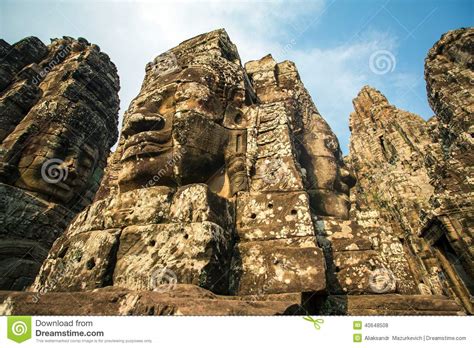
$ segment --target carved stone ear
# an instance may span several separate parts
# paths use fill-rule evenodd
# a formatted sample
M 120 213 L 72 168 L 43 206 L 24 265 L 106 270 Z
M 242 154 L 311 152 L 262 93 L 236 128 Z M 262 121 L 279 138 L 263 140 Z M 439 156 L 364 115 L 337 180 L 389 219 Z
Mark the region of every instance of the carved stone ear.
M 228 141 L 225 150 L 226 172 L 230 181 L 230 189 L 231 195 L 235 195 L 238 192 L 248 190 L 248 179 L 246 158 L 247 148 L 247 129 L 242 130 L 228 130 Z

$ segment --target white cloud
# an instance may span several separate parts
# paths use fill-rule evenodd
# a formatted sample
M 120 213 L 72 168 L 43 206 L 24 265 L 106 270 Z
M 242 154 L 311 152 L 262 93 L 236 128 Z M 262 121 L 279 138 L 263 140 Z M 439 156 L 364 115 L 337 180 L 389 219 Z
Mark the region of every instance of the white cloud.
M 301 30 L 313 17 L 324 11 L 325 0 L 305 1 L 296 1 L 271 0 L 257 2 L 247 1 L 189 1 L 166 2 L 155 3 L 141 2 L 137 4 L 138 15 L 142 19 L 140 24 L 151 30 L 140 30 L 143 36 L 158 39 L 167 44 L 167 47 L 171 47 L 193 36 L 219 28 L 225 28 L 233 40 L 237 44 L 243 61 L 258 58 L 278 48 L 278 41 L 289 39 L 293 31 Z
M 254 59 L 258 59 L 269 53 L 282 51 L 278 41 L 286 38 L 305 25 L 308 17 L 314 17 L 324 11 L 324 0 L 304 1 L 294 1 L 272 0 L 256 2 L 248 1 L 225 2 L 221 1 L 189 1 L 139 1 L 130 6 L 117 5 L 109 14 L 110 18 L 124 18 L 126 25 L 114 22 L 107 30 L 120 40 L 120 44 L 111 45 L 106 51 L 117 66 L 121 80 L 121 117 L 131 101 L 137 94 L 143 78 L 145 64 L 163 52 L 196 35 L 220 28 L 225 28 L 232 40 L 237 46 L 243 62 Z M 123 55 L 124 45 L 128 45 L 127 55 Z M 286 29 L 292 27 L 292 32 Z
M 340 33 L 329 33 L 322 27 L 327 13 L 335 10 L 334 0 L 271 0 L 247 1 L 243 0 L 225 1 L 212 0 L 150 1 L 145 0 L 125 1 L 106 0 L 98 2 L 87 0 L 64 0 L 47 6 L 34 2 L 9 1 L 1 3 L 6 15 L 2 17 L 6 40 L 14 42 L 33 33 L 46 42 L 49 38 L 65 35 L 86 37 L 90 42 L 99 44 L 117 66 L 121 82 L 121 116 L 130 102 L 138 94 L 144 75 L 145 65 L 155 57 L 190 37 L 219 28 L 225 28 L 238 48 L 243 62 L 260 58 L 270 53 L 279 61 L 287 59 L 295 61 L 303 80 L 321 113 L 328 121 L 345 149 L 349 139 L 348 124 L 349 114 L 352 110 L 352 100 L 363 85 L 369 84 L 381 90 L 393 103 L 414 111 L 417 106 L 420 113 L 430 116 L 431 112 L 426 105 L 422 75 L 407 74 L 402 68 L 406 62 L 397 62 L 394 71 L 379 76 L 369 70 L 369 60 L 372 53 L 378 50 L 388 50 L 398 59 L 397 38 L 366 27 L 362 28 L 345 29 Z M 355 35 L 346 42 L 328 42 L 328 38 L 341 37 L 337 34 Z M 83 3 L 93 3 L 93 7 Z

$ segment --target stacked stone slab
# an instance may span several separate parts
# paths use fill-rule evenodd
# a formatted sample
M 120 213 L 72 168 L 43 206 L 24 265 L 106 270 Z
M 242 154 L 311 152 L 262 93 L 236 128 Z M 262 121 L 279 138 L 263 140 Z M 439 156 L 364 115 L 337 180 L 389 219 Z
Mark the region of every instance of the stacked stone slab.
M 145 77 L 140 93 L 132 102 L 125 115 L 118 149 L 109 161 L 109 166 L 96 201 L 75 220 L 62 238 L 55 245 L 34 285 L 34 289 L 58 291 L 89 290 L 111 285 L 128 289 L 154 290 L 163 277 L 169 277 L 179 283 L 192 284 L 220 293 L 228 293 L 229 266 L 233 244 L 233 204 L 210 190 L 206 183 L 218 175 L 225 163 L 224 149 L 228 141 L 228 131 L 223 125 L 230 116 L 239 114 L 246 98 L 243 72 L 235 46 L 229 40 L 226 33 L 220 30 L 191 39 L 163 54 L 147 65 Z
M 296 218 L 304 223 L 308 234 L 317 234 L 319 245 L 323 247 L 327 269 L 325 276 L 327 284 L 323 292 L 327 294 L 363 294 L 396 292 L 404 294 L 413 294 L 411 275 L 407 267 L 403 249 L 392 247 L 397 256 L 384 257 L 380 244 L 372 243 L 372 238 L 384 238 L 378 235 L 379 229 L 366 226 L 349 216 L 349 190 L 355 183 L 354 178 L 344 162 L 337 139 L 314 105 L 308 93 L 301 82 L 295 66 L 290 62 L 277 63 L 269 55 L 259 61 L 246 63 L 246 69 L 258 97 L 262 104 L 252 111 L 262 118 L 253 123 L 259 127 L 248 135 L 255 134 L 256 150 L 247 152 L 258 159 L 251 161 L 255 168 L 251 177 L 251 191 L 285 192 L 279 196 L 290 203 L 289 207 L 309 207 L 309 211 Z M 248 221 L 260 224 L 258 232 L 269 230 L 274 233 L 286 225 L 284 219 L 265 208 L 265 203 L 274 207 L 273 201 L 254 200 L 253 216 L 247 201 L 245 214 L 236 217 L 238 232 L 240 225 Z M 396 277 L 384 279 L 388 283 L 381 287 L 374 283 L 373 278 L 380 272 L 386 271 L 392 273 L 390 262 L 398 273 L 398 290 Z M 296 194 L 308 193 L 309 203 L 297 204 L 292 197 Z M 277 115 L 285 115 L 290 122 L 278 122 Z M 405 267 L 401 273 L 396 267 L 400 262 Z M 292 209 L 290 213 L 296 214 L 299 209 Z M 309 219 L 313 220 L 313 227 L 308 229 L 310 225 Z M 392 240 L 385 240 L 383 242 L 393 244 Z M 300 235 L 305 232 L 300 228 Z
M 110 149 L 116 139 L 119 82 L 115 66 L 99 48 L 83 39 L 76 40 L 68 37 L 53 40 L 47 47 L 38 38 L 29 37 L 11 45 L 0 39 L 0 249 L 0 288 L 20 290 L 32 283 L 53 242 L 64 230 L 75 215 L 91 202 L 98 188 Z
M 249 183 L 249 190 L 238 193 L 236 199 L 236 233 L 237 241 L 232 260 L 230 286 L 231 292 L 235 294 L 261 294 L 303 292 L 320 292 L 326 288 L 324 256 L 316 241 L 305 171 L 299 155 L 305 123 L 310 117 L 321 117 L 317 114 L 309 115 L 297 107 L 301 93 L 306 93 L 294 64 L 290 62 L 276 63 L 270 55 L 259 60 L 246 63 L 245 68 L 256 94 L 258 102 L 250 107 L 245 115 L 247 127 L 247 143 L 246 160 Z
M 221 278 L 225 272 L 231 250 L 229 243 L 231 239 L 229 226 L 232 216 L 229 207 L 224 199 L 212 194 L 204 184 L 185 186 L 176 191 L 171 188 L 162 186 L 134 190 L 96 202 L 88 208 L 75 219 L 68 230 L 54 245 L 37 281 L 38 290 L 65 291 L 91 290 L 109 285 L 114 285 L 128 289 L 151 290 L 158 286 L 153 282 L 158 280 L 164 268 L 171 270 L 181 283 L 195 284 L 219 293 L 226 289 L 226 277 Z
M 185 315 L 189 316 L 198 315 L 205 316 L 238 315 L 242 316 L 255 315 L 267 316 L 272 315 L 292 315 L 305 313 L 298 310 L 301 306 L 301 298 L 292 294 L 267 295 L 263 297 L 251 296 L 227 296 L 217 295 L 198 286 L 187 284 L 176 284 L 172 287 L 164 288 L 159 291 L 133 290 L 106 287 L 91 291 L 69 292 L 48 292 L 44 293 L 32 292 L 0 292 L 0 314 L 5 315 L 43 315 L 47 312 L 51 315 L 112 315 L 134 315 L 138 316 L 149 315 Z

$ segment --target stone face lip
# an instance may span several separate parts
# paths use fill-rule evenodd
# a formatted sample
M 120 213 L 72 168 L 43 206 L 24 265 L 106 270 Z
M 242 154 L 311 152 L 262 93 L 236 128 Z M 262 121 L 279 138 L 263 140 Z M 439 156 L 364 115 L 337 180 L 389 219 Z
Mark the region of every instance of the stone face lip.
M 12 45 L 0 39 L 0 263 L 0 288 L 21 290 L 32 282 L 55 239 L 63 232 L 73 217 L 91 202 L 98 188 L 110 149 L 117 137 L 118 96 L 119 82 L 116 68 L 107 55 L 101 52 L 98 46 L 89 43 L 84 39 L 74 39 L 67 37 L 53 40 L 47 47 L 38 38 L 28 37 Z
M 337 138 L 312 101 L 292 61 L 277 62 L 269 55 L 242 65 L 236 48 L 223 28 L 191 38 L 148 62 L 141 90 L 125 113 L 118 148 L 111 156 L 95 200 L 74 218 L 52 247 L 28 293 L 0 292 L 0 314 L 53 314 L 196 315 L 341 314 L 364 315 L 454 315 L 471 313 L 472 269 L 472 168 L 473 29 L 461 29 L 445 34 L 429 53 L 425 65 L 429 102 L 436 114 L 428 121 L 392 105 L 380 91 L 365 85 L 353 101 L 354 109 L 350 116 L 350 154 L 343 159 Z M 8 186 L 9 197 L 24 197 L 24 187 Z M 46 54 L 35 40 L 30 39 L 31 55 Z M 71 309 L 66 295 L 76 297 L 81 306 Z M 31 298 L 32 306 L 24 305 Z

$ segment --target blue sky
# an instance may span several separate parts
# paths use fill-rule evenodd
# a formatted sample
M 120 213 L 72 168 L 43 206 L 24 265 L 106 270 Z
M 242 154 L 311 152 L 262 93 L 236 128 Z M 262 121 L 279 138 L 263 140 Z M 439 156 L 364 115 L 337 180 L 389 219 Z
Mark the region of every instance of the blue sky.
M 218 28 L 225 28 L 238 47 L 243 63 L 270 53 L 279 61 L 287 59 L 295 61 L 303 81 L 310 92 L 320 112 L 338 136 L 343 152 L 347 153 L 349 138 L 348 120 L 352 107 L 352 101 L 362 86 L 368 84 L 382 91 L 393 105 L 418 114 L 426 119 L 434 115 L 427 103 L 423 69 L 424 59 L 430 47 L 448 30 L 474 25 L 474 1 L 464 0 L 376 0 L 248 1 L 101 1 L 15 1 L 0 0 L 0 37 L 11 44 L 26 36 L 35 35 L 48 44 L 50 38 L 63 36 L 84 37 L 101 47 L 118 67 L 121 83 L 121 116 L 138 92 L 144 75 L 144 66 L 156 56 L 192 36 Z

